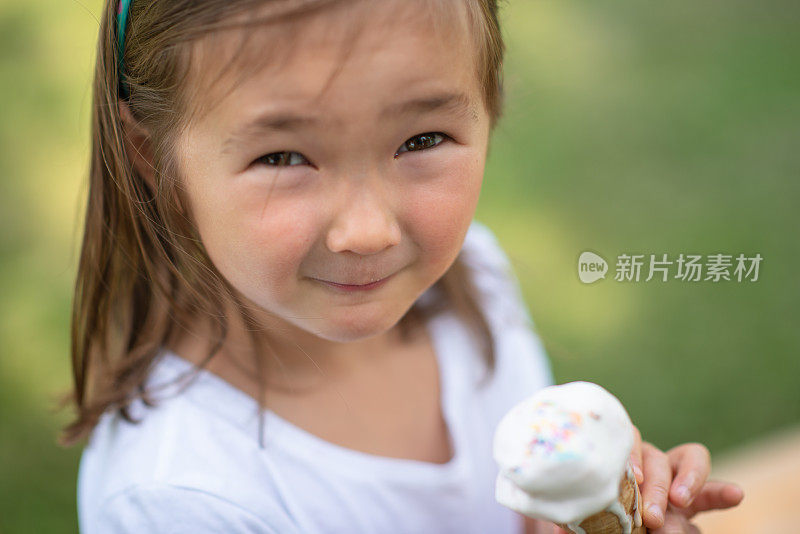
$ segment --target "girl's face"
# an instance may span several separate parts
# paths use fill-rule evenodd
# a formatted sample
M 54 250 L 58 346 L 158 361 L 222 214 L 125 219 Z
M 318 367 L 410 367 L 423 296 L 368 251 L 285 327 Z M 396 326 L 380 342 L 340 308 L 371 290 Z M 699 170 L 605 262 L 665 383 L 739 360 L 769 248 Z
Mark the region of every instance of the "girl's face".
M 284 23 L 257 29 L 260 38 L 266 36 L 258 53 L 276 55 L 265 68 L 249 73 L 242 83 L 181 135 L 180 157 L 187 198 L 203 244 L 217 268 L 235 288 L 258 308 L 264 323 L 293 338 L 345 342 L 368 338 L 391 330 L 421 294 L 440 278 L 456 258 L 476 208 L 482 181 L 490 122 L 480 93 L 475 66 L 476 51 L 468 35 L 466 10 L 454 1 L 451 21 L 440 21 L 435 28 L 423 1 L 348 3 L 303 17 L 288 31 Z M 232 33 L 205 50 L 202 58 L 226 63 L 224 39 L 233 39 Z M 347 290 L 333 284 L 361 285 L 383 280 L 375 289 Z M 355 39 L 346 38 L 347 28 L 360 30 Z M 290 46 L 274 46 L 291 38 Z

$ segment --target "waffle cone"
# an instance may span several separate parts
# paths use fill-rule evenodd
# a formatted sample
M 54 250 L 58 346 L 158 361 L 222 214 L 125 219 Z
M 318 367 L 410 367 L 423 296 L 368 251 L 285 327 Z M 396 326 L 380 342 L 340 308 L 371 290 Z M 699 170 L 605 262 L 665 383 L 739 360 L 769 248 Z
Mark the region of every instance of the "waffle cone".
M 578 534 L 648 534 L 645 526 L 636 526 L 636 522 L 641 523 L 639 489 L 629 467 L 628 472 L 621 480 L 618 501 L 622 511 L 626 514 L 630 525 L 630 530 L 626 529 L 616 514 L 606 509 L 588 517 L 579 524 L 577 529 L 575 525 L 557 524 L 561 529 Z

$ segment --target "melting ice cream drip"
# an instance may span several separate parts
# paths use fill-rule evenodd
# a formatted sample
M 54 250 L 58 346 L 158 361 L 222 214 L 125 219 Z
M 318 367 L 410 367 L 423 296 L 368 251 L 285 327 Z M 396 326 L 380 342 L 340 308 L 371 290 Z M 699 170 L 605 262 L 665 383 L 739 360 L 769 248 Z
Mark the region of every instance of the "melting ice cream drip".
M 633 515 L 632 519 L 622 506 L 621 502 L 617 500 L 603 510 L 608 512 L 614 514 L 619 522 L 622 534 L 631 534 L 634 527 L 639 527 L 642 523 L 640 512 L 640 496 L 637 488 L 634 492 L 635 498 L 633 508 L 631 512 Z M 581 521 L 567 524 L 567 527 L 576 534 L 587 534 L 585 530 L 580 526 Z M 631 484 L 635 484 L 635 476 L 629 464 L 626 470 L 626 478 Z

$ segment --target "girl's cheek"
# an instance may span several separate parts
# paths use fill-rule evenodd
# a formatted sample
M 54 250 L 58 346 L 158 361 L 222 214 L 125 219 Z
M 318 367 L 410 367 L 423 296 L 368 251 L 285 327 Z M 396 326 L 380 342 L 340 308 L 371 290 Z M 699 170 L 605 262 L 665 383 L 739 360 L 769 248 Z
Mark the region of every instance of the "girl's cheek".
M 253 243 L 253 247 L 262 263 L 280 271 L 289 272 L 297 270 L 299 265 L 313 247 L 321 224 L 318 220 L 319 214 L 312 209 L 313 204 L 308 202 L 297 201 L 278 205 L 267 206 L 267 213 L 255 220 L 250 230 L 250 239 Z
M 310 187 L 311 181 L 304 179 L 301 173 L 289 171 L 280 176 L 274 176 L 265 170 L 242 177 L 229 200 L 226 218 L 234 218 L 234 241 L 257 255 L 268 256 L 280 256 L 287 259 L 292 258 L 310 246 L 312 228 L 316 222 L 320 210 L 315 210 L 316 195 Z
M 249 296 L 258 298 L 257 293 L 272 293 L 288 287 L 297 276 L 298 266 L 312 245 L 315 212 L 312 203 L 284 194 L 276 187 L 272 191 L 264 184 L 238 182 L 225 190 L 218 190 L 199 208 L 205 211 L 198 216 L 202 239 L 212 260 L 220 271 L 235 287 Z
M 432 154 L 428 157 L 420 157 L 404 166 L 402 173 L 401 186 L 411 184 L 419 194 L 419 199 L 426 204 L 417 207 L 421 209 L 429 208 L 435 203 L 441 210 L 452 213 L 459 213 L 470 210 L 476 203 L 479 195 L 483 177 L 484 160 L 480 152 L 469 147 L 456 146 L 452 148 L 443 148 L 441 155 Z
M 405 206 L 405 218 L 410 222 L 409 227 L 416 232 L 414 240 L 423 244 L 432 259 L 438 258 L 442 261 L 449 261 L 460 247 L 461 240 L 473 216 L 477 205 L 483 178 L 483 159 L 479 151 L 459 147 L 443 157 L 426 163 L 420 161 L 414 177 L 410 179 L 416 183 L 413 195 L 407 196 L 407 202 Z

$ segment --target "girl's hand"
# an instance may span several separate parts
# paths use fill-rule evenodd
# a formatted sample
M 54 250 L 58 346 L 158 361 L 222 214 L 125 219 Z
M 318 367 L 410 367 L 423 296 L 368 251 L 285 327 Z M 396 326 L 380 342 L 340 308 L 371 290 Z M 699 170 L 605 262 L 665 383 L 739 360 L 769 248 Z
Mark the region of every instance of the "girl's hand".
M 705 511 L 730 508 L 739 504 L 743 498 L 743 491 L 736 484 L 706 480 L 710 472 L 710 454 L 707 448 L 699 443 L 687 443 L 676 446 L 664 453 L 648 442 L 642 442 L 639 431 L 635 428 L 635 442 L 630 461 L 640 488 L 643 524 L 655 534 L 697 534 L 701 532 L 688 520 L 698 513 Z

